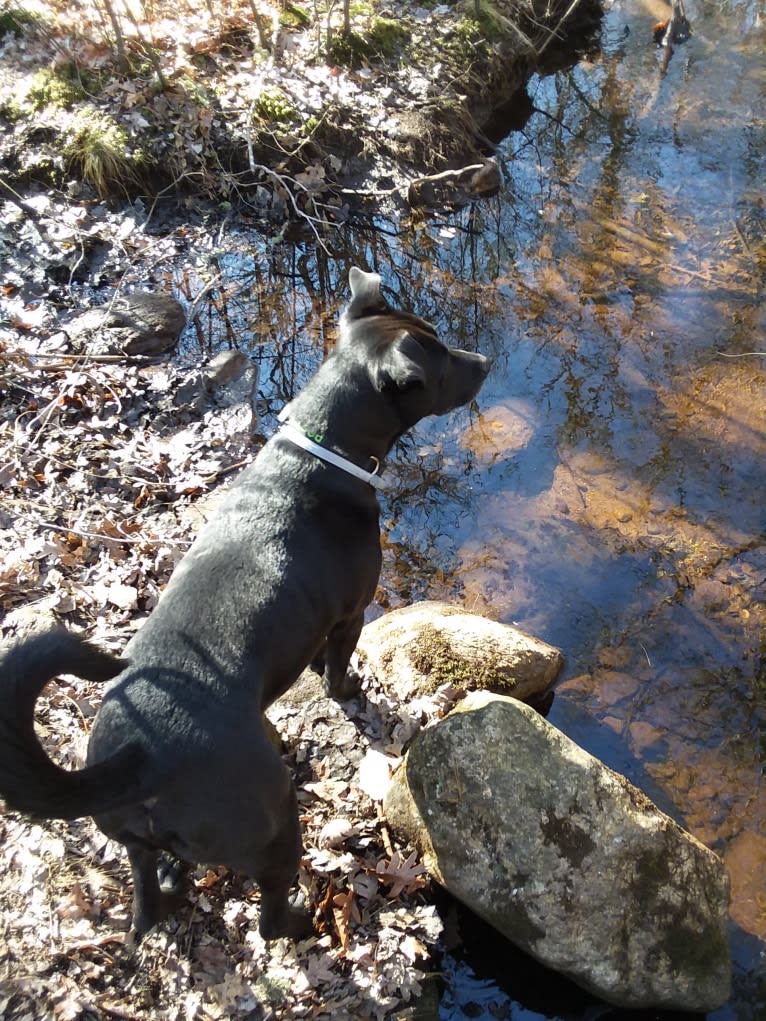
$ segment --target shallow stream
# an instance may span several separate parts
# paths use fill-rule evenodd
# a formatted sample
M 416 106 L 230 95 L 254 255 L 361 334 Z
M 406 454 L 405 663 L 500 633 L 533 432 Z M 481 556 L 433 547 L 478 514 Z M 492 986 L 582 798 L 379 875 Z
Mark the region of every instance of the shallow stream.
M 174 287 L 199 289 L 199 265 L 215 266 L 227 291 L 213 308 L 211 334 L 200 319 L 186 343 L 212 352 L 235 342 L 260 362 L 265 431 L 332 342 L 332 325 L 351 264 L 380 271 L 390 299 L 433 321 L 447 341 L 493 356 L 494 368 L 474 411 L 423 424 L 398 447 L 387 468 L 392 488 L 384 503 L 385 562 L 375 613 L 418 598 L 443 598 L 529 630 L 563 649 L 567 664 L 548 719 L 633 781 L 724 858 L 731 872 L 734 991 L 730 1005 L 710 1016 L 715 1021 L 766 1019 L 766 511 L 763 482 L 766 459 L 766 210 L 763 187 L 766 170 L 766 15 L 758 0 L 687 3 L 693 37 L 675 51 L 665 73 L 650 31 L 656 12 L 640 3 L 614 5 L 605 19 L 601 49 L 575 67 L 533 80 L 528 89 L 535 111 L 523 130 L 508 134 L 497 152 L 503 180 L 500 196 L 451 213 L 380 222 L 375 230 L 321 229 L 322 242 L 264 244 L 230 222 L 191 263 L 178 267 Z M 549 978 L 523 999 L 511 970 L 499 978 L 511 997 L 457 983 L 443 1017 L 590 1018 L 626 1015 L 563 998 Z

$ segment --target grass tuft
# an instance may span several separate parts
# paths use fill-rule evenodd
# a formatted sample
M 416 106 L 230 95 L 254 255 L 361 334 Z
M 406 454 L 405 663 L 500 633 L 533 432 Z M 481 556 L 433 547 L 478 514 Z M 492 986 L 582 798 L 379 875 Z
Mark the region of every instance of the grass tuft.
M 144 175 L 145 162 L 141 155 L 130 152 L 127 133 L 108 118 L 92 113 L 83 113 L 74 117 L 71 136 L 65 151 L 70 171 L 78 174 L 101 198 L 130 194 L 140 183 Z

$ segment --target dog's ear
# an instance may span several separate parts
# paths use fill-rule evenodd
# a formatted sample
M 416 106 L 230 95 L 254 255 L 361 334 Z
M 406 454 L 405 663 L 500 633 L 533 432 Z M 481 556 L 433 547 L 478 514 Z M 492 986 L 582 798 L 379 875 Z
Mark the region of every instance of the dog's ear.
M 349 281 L 352 298 L 345 312 L 346 318 L 357 319 L 369 315 L 387 311 L 389 307 L 380 290 L 381 280 L 379 274 L 366 272 L 356 267 L 352 267 L 349 276 Z
M 403 330 L 386 348 L 373 370 L 373 383 L 378 391 L 394 388 L 404 390 L 418 385 L 424 386 L 427 380 L 424 364 L 426 351 L 411 333 Z

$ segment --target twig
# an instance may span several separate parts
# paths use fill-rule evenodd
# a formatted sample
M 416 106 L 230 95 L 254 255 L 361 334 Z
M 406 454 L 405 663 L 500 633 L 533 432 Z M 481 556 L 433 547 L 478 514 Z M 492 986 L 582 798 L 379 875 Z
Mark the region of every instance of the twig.
M 381 838 L 386 852 L 391 859 L 393 856 L 394 850 L 383 809 L 381 804 L 376 801 L 376 811 Z
M 219 273 L 201 289 L 192 301 L 187 315 L 187 319 L 190 324 L 193 321 L 197 313 L 198 307 L 211 291 L 218 287 L 223 279 L 222 274 Z M 240 287 L 233 292 L 236 294 Z
M 455 169 L 449 169 L 442 172 L 413 179 L 410 183 L 410 186 L 418 186 L 425 183 L 431 183 L 436 181 L 459 177 L 467 173 L 483 169 L 486 163 L 478 163 Z
M 4 189 L 7 194 L 7 199 L 22 211 L 40 238 L 44 243 L 52 246 L 54 244 L 42 223 L 42 218 L 35 208 L 13 189 L 3 177 L 0 177 L 0 187 Z
M 154 364 L 166 356 L 164 355 L 153 356 L 63 353 L 55 356 L 55 360 L 48 362 L 41 362 L 37 359 L 54 358 L 51 355 L 9 351 L 0 353 L 0 358 L 4 360 L 10 360 L 14 358 L 35 359 L 32 369 L 67 369 L 72 367 L 72 362 L 83 362 L 97 364 Z
M 249 5 L 255 22 L 261 48 L 270 54 L 273 50 L 272 40 L 269 37 L 266 30 L 266 25 L 263 17 L 258 10 L 254 0 L 249 0 Z M 279 19 L 277 18 L 277 24 Z
M 93 532 L 47 521 L 41 519 L 36 525 L 45 528 L 49 528 L 59 533 L 64 532 L 86 538 L 91 538 L 118 543 L 187 547 L 191 545 L 191 540 L 173 540 L 166 538 L 149 538 L 144 536 L 108 535 L 102 532 Z
M 349 195 L 360 197 L 386 197 L 406 189 L 410 185 L 407 183 L 403 183 L 387 189 L 378 189 L 374 188 L 364 189 L 340 188 L 340 194 Z
M 210 475 L 205 477 L 203 481 L 207 484 L 211 484 L 228 475 L 248 465 L 250 461 L 249 457 L 225 467 L 218 469 Z
M 306 221 L 309 225 L 317 242 L 328 258 L 332 258 L 332 254 L 327 247 L 320 234 L 317 225 L 318 224 L 324 227 L 331 226 L 329 221 L 314 217 L 299 208 L 291 187 L 302 190 L 312 202 L 313 198 L 308 189 L 294 178 L 287 175 L 280 174 L 264 164 L 255 163 L 252 134 L 249 132 L 247 141 L 248 149 L 248 159 L 251 172 L 264 174 L 282 186 L 286 193 L 295 214 Z M 250 110 L 249 120 L 252 120 L 254 109 L 254 103 Z
M 49 402 L 43 411 L 34 415 L 29 421 L 27 425 L 27 430 L 28 436 L 26 445 L 30 446 L 38 441 L 43 435 L 61 400 L 64 395 L 69 384 L 65 381 L 61 386 L 57 394 Z M 34 428 L 36 423 L 39 423 L 39 428 L 33 433 L 30 432 Z
M 572 0 L 568 8 L 559 20 L 557 24 L 549 33 L 548 37 L 536 51 L 536 56 L 539 58 L 555 38 L 560 38 L 559 32 L 564 23 L 574 11 L 579 4 L 580 0 Z
M 66 700 L 75 710 L 79 716 L 84 730 L 86 723 L 86 718 L 81 708 L 77 702 L 68 692 L 64 690 L 63 686 L 59 681 L 58 688 L 58 692 L 59 696 Z

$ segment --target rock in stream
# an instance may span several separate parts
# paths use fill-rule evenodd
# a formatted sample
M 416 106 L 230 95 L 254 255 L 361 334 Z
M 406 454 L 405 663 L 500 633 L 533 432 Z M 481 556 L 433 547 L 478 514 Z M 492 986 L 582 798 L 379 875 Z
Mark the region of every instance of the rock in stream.
M 537 712 L 513 698 L 477 691 L 468 695 L 447 717 L 418 735 L 393 779 L 383 806 L 392 829 L 419 848 L 430 873 L 448 890 L 525 951 L 613 1005 L 632 1008 L 653 1007 L 697 1011 L 716 1010 L 729 996 L 731 969 L 727 937 L 728 878 L 721 860 L 660 810 L 644 794 L 545 721 Z
M 407 700 L 418 694 L 433 693 L 439 686 L 447 684 L 466 690 L 485 688 L 526 700 L 547 692 L 563 666 L 563 657 L 558 649 L 514 627 L 488 619 L 443 602 L 425 600 L 390 612 L 365 626 L 358 642 L 358 651 L 378 680 L 400 699 Z

